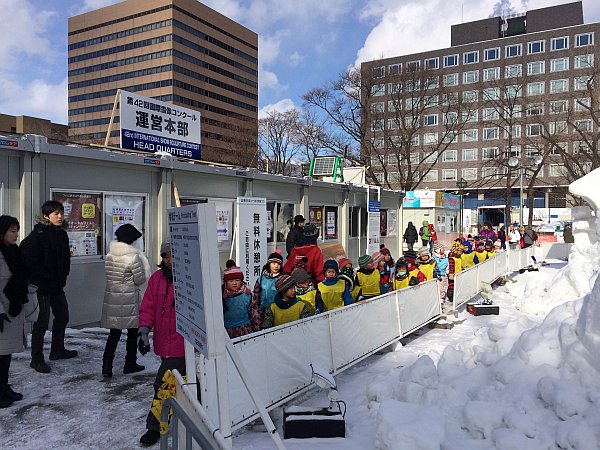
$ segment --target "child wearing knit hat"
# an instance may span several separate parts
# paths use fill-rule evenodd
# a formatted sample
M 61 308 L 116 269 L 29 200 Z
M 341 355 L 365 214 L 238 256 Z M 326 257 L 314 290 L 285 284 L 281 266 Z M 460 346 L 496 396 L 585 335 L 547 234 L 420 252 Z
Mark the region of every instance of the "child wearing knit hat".
M 382 294 L 388 292 L 391 278 L 394 267 L 394 261 L 388 248 L 382 247 L 380 250 L 381 255 L 383 255 L 383 259 L 379 263 L 378 269 L 380 273 L 380 291 Z
M 418 252 L 418 256 L 416 260 L 416 264 L 424 275 L 426 280 L 430 280 L 434 278 L 434 274 L 436 267 L 436 263 L 435 259 L 431 257 L 428 247 L 422 247 Z
M 464 247 L 459 238 L 452 243 L 452 250 L 448 256 L 448 286 L 446 294 L 449 300 L 449 301 L 453 301 L 454 285 L 454 279 L 455 275 L 463 270 L 462 261 L 462 257 L 464 253 Z
M 448 287 L 448 270 L 449 260 L 446 255 L 444 246 L 441 242 L 437 241 L 434 245 L 433 257 L 436 263 L 436 268 L 434 272 L 434 277 L 438 278 L 439 282 L 439 287 L 440 301 L 443 303 L 445 300 Z
M 310 305 L 299 299 L 296 295 L 295 290 L 297 282 L 294 277 L 283 274 L 275 282 L 277 293 L 274 301 L 265 312 L 265 316 L 262 324 L 262 328 L 268 328 L 281 325 L 308 317 L 313 315 L 314 311 Z
M 275 286 L 276 281 L 282 274 L 283 258 L 279 249 L 269 255 L 267 261 L 263 267 L 262 272 L 255 284 L 253 294 L 254 300 L 262 306 L 263 310 L 267 310 L 274 301 L 277 293 Z
M 373 256 L 366 254 L 358 258 L 359 267 L 354 280 L 355 287 L 358 288 L 357 297 L 357 301 L 361 301 L 380 295 L 380 272 L 374 268 L 375 264 Z M 377 263 L 382 259 L 382 255 L 378 252 L 373 253 L 377 259 Z
M 244 281 L 244 276 L 242 270 L 237 266 L 229 264 L 223 274 L 223 282 L 222 293 L 224 324 L 228 335 L 233 338 L 251 333 L 260 329 L 261 312 L 260 306 L 253 298 L 250 290 Z
M 315 288 L 312 283 L 311 277 L 305 270 L 301 268 L 297 268 L 292 272 L 291 276 L 296 282 L 296 296 L 301 300 L 309 304 L 315 310 L 316 296 L 317 292 Z
M 356 301 L 356 295 L 358 292 L 354 285 L 354 279 L 355 275 L 352 263 L 350 259 L 344 256 L 338 260 L 339 273 L 338 278 L 342 280 L 346 283 L 346 286 L 351 294 L 353 301 Z
M 333 310 L 352 303 L 352 296 L 346 285 L 344 280 L 338 279 L 339 271 L 338 263 L 332 259 L 328 259 L 324 264 L 323 271 L 326 278 L 318 284 L 316 298 L 316 313 Z

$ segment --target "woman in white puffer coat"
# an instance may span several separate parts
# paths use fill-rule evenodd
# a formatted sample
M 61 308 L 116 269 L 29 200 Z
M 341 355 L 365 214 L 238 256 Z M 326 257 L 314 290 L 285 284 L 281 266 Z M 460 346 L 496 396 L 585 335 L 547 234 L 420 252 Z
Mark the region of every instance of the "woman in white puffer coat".
M 132 224 L 124 224 L 116 230 L 117 241 L 112 241 L 105 261 L 106 285 L 101 322 L 101 326 L 110 330 L 103 357 L 102 376 L 108 378 L 112 377 L 112 366 L 117 346 L 123 329 L 127 329 L 126 355 L 124 369 L 125 374 L 134 373 L 144 370 L 145 367 L 137 364 L 137 340 L 139 313 L 139 307 L 141 300 L 140 289 L 147 281 L 151 272 L 147 259 L 143 253 L 132 245 L 142 235 Z

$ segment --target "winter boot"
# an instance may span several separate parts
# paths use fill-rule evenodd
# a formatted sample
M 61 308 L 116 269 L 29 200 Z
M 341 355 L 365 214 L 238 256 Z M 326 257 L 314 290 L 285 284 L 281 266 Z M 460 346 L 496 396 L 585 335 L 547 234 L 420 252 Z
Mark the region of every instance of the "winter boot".
M 126 345 L 126 355 L 124 369 L 123 373 L 125 374 L 136 373 L 144 370 L 146 366 L 138 365 L 137 362 L 137 336 L 138 328 L 131 328 L 133 329 L 128 329 Z
M 0 387 L 0 398 L 7 399 L 13 402 L 15 401 L 19 401 L 23 399 L 23 395 L 20 393 L 14 391 L 11 386 L 7 384 L 7 385 Z
M 145 434 L 141 436 L 140 440 L 140 444 L 143 446 L 151 446 L 155 444 L 159 441 L 160 437 L 160 433 L 159 431 L 148 429 Z
M 112 370 L 113 362 L 113 358 L 111 357 L 105 357 L 103 358 L 102 371 L 102 376 L 105 378 L 112 378 L 113 374 Z
M 47 374 L 45 373 L 50 373 L 51 369 L 51 367 L 43 360 L 33 360 L 33 358 L 30 364 L 30 367 L 37 371 L 37 372 Z
M 137 362 L 136 361 L 130 362 L 129 361 L 125 363 L 123 373 L 125 374 L 136 373 L 145 370 L 145 366 L 137 364 Z
M 71 350 L 63 349 L 59 351 L 51 351 L 49 357 L 50 360 L 69 359 L 77 357 L 78 353 L 76 350 Z

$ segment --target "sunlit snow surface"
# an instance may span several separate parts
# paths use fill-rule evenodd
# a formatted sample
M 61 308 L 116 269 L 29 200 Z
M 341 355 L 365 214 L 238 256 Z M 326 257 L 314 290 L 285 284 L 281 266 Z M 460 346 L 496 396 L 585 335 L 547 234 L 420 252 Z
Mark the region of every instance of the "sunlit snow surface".
M 600 443 L 600 286 L 596 279 L 599 267 L 598 243 L 591 247 L 571 253 L 570 262 L 551 260 L 537 272 L 518 273 L 506 286 L 495 289 L 492 301 L 500 306 L 500 315 L 474 317 L 461 310 L 459 319 L 467 319 L 450 330 L 424 328 L 406 340 L 396 351 L 373 356 L 336 377 L 340 398 L 348 404 L 346 439 L 286 440 L 286 447 L 292 449 L 558 449 L 597 449 Z M 146 365 L 146 371 L 133 375 L 123 375 L 124 337 L 120 345 L 114 367 L 115 376 L 108 381 L 101 378 L 101 362 L 107 331 L 95 329 L 67 330 L 67 346 L 78 350 L 81 356 L 75 360 L 49 361 L 53 369 L 50 374 L 40 374 L 29 368 L 28 352 L 14 355 L 10 378 L 14 389 L 25 394 L 25 399 L 0 412 L 1 449 L 124 449 L 137 447 L 151 399 L 153 378 L 160 361 L 154 356 L 139 357 L 139 362 Z M 269 449 L 274 447 L 267 434 L 257 426 L 243 428 L 234 436 L 234 449 Z M 306 406 L 324 406 L 329 403 L 324 392 L 314 389 L 291 403 Z M 271 413 L 277 426 L 281 428 L 281 407 Z

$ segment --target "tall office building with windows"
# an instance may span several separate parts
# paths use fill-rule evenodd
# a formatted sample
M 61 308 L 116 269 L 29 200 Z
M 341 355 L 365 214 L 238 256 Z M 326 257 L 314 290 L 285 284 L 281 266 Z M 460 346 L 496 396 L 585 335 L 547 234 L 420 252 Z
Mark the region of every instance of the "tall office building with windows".
M 373 149 L 371 165 L 381 183 L 385 184 L 384 171 L 393 188 L 400 188 L 402 165 L 410 162 L 429 170 L 417 187 L 441 190 L 456 190 L 456 182 L 462 178 L 467 181 L 470 207 L 495 198 L 498 204 L 504 203 L 507 177 L 514 179 L 513 196 L 518 206 L 519 176 L 523 172 L 525 187 L 535 167 L 531 166 L 534 156 L 543 156 L 535 184 L 535 207 L 565 207 L 568 180 L 563 156 L 577 164 L 578 155 L 589 153 L 589 146 L 598 132 L 590 114 L 590 107 L 597 109 L 598 100 L 593 98 L 600 90 L 593 78 L 598 77 L 596 36 L 600 33 L 600 23 L 584 24 L 582 2 L 577 2 L 525 12 L 508 17 L 497 17 L 451 26 L 451 47 L 442 49 L 367 62 L 360 67 L 363 78 L 371 78 L 373 82 L 368 98 L 370 123 L 368 137 Z M 404 162 L 393 147 L 400 142 L 410 143 L 410 153 L 404 153 Z M 589 170 L 591 163 L 583 162 L 581 170 Z M 454 131 L 449 125 L 463 121 Z M 431 162 L 430 166 L 422 164 L 424 158 Z M 410 78 L 419 72 L 421 79 Z M 511 156 L 516 166 L 508 165 Z M 440 148 L 439 154 L 430 149 Z
M 117 88 L 201 111 L 202 160 L 250 165 L 256 152 L 258 121 L 258 35 L 250 30 L 195 0 L 128 0 L 117 4 L 69 18 L 68 31 L 68 88 L 70 139 L 86 143 L 104 143 Z M 110 145 L 118 145 L 119 123 L 118 116 L 111 132 Z

